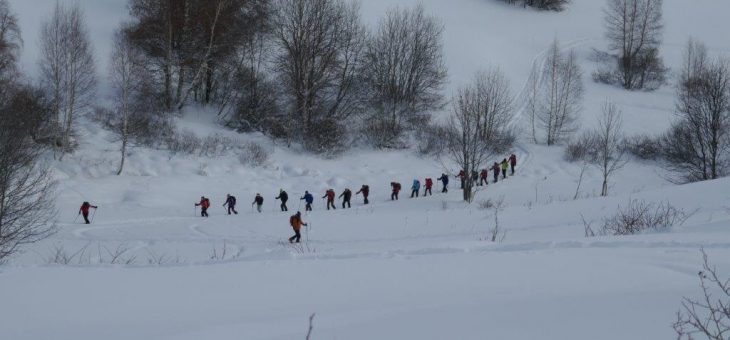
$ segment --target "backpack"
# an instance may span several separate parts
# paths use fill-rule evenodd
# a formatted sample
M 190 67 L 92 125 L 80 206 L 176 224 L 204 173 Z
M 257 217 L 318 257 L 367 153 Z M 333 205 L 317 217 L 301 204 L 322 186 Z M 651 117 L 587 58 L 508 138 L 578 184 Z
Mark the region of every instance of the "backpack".
M 425 183 L 427 188 L 428 187 L 432 187 L 433 183 L 432 179 L 430 178 L 426 178 Z
M 399 183 L 395 183 L 394 187 L 396 191 L 400 191 L 401 189 L 401 184 Z
M 231 196 L 230 199 L 231 199 L 231 203 L 232 205 L 236 205 L 236 198 L 235 196 Z

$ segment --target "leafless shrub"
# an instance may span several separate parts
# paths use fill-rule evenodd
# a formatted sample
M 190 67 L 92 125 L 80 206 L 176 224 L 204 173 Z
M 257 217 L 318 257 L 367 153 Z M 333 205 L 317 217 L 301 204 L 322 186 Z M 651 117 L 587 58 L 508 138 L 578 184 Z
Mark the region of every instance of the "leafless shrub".
M 505 207 L 504 201 L 504 197 L 500 197 L 493 205 L 492 209 L 494 210 L 494 225 L 490 232 L 490 242 L 503 242 L 506 237 L 506 231 L 502 230 L 499 221 L 499 214 Z
M 660 138 L 654 137 L 645 134 L 635 135 L 636 136 L 629 137 L 624 140 L 623 147 L 627 153 L 641 160 L 659 160 L 662 156 L 662 144 Z
M 573 162 L 583 161 L 586 162 L 597 158 L 597 146 L 598 142 L 596 137 L 593 133 L 585 132 L 578 137 L 574 139 L 566 145 L 563 156 L 566 161 Z
M 529 7 L 541 10 L 552 11 L 556 11 L 558 12 L 564 10 L 565 6 L 570 3 L 570 0 L 502 0 L 505 2 L 511 4 L 519 5 L 520 4 L 524 7 Z
M 418 141 L 418 145 L 417 145 L 419 154 L 434 156 L 442 154 L 446 147 L 446 141 L 448 138 L 448 130 L 443 126 L 432 124 L 427 124 L 416 132 L 416 137 Z
M 727 340 L 730 333 L 730 279 L 724 279 L 720 277 L 715 266 L 710 265 L 705 249 L 701 250 L 703 257 L 703 269 L 698 273 L 702 295 L 701 300 L 685 297 L 682 302 L 682 308 L 677 313 L 677 319 L 673 325 L 678 340 L 692 340 L 700 337 L 712 340 Z
M 600 232 L 605 235 L 633 235 L 648 231 L 663 231 L 677 225 L 682 225 L 692 214 L 687 212 L 668 203 L 661 203 L 657 204 L 636 200 L 631 200 L 628 205 L 623 207 L 619 206 L 617 211 L 614 215 L 604 218 L 600 225 Z
M 244 165 L 254 167 L 259 167 L 265 165 L 268 161 L 269 156 L 269 152 L 262 146 L 255 143 L 251 142 L 244 145 L 239 151 L 238 157 L 241 164 Z
M 479 209 L 482 210 L 486 210 L 491 209 L 495 207 L 495 202 L 491 199 L 486 199 L 488 200 L 483 200 L 479 202 Z
M 136 256 L 123 257 L 132 249 L 125 243 L 119 243 L 116 247 L 112 249 L 105 246 L 103 248 L 107 255 L 109 264 L 118 264 L 131 265 L 136 262 Z M 100 252 L 99 256 L 102 263 L 103 263 L 103 254 Z
M 47 257 L 45 262 L 48 264 L 52 264 L 69 265 L 76 263 L 77 264 L 83 264 L 85 255 L 90 245 L 90 243 L 79 249 L 72 253 L 68 252 L 63 245 L 55 245 L 52 250 L 49 256 Z
M 318 249 L 310 245 L 308 241 L 297 243 L 292 243 L 281 241 L 277 243 L 282 247 L 288 249 L 292 252 L 299 255 L 316 254 Z
M 599 124 L 598 128 L 595 132 L 596 144 L 597 148 L 596 157 L 593 161 L 594 166 L 600 170 L 603 178 L 601 196 L 608 196 L 608 181 L 615 173 L 623 168 L 627 162 L 625 155 L 625 151 L 622 147 L 623 142 L 622 117 L 621 111 L 612 103 L 608 101 L 603 105 L 603 113 L 599 120 Z
M 581 219 L 584 226 L 584 233 L 585 237 L 595 237 L 596 235 L 592 227 L 593 223 L 592 221 L 587 221 L 583 215 L 581 213 Z
M 201 149 L 202 141 L 195 133 L 189 130 L 185 130 L 171 135 L 167 142 L 167 146 L 169 150 L 172 154 L 184 154 L 191 155 L 197 153 L 197 151 Z
M 211 253 L 210 258 L 210 259 L 214 261 L 221 261 L 226 260 L 227 252 L 227 243 L 225 239 L 222 246 L 220 250 L 215 246 L 214 245 Z

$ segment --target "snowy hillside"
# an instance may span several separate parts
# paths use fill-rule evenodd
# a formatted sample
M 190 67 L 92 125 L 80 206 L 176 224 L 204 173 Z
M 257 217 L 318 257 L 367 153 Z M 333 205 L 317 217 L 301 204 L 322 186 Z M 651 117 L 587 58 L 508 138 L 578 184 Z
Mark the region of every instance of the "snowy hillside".
M 702 267 L 701 247 L 721 273 L 730 276 L 730 178 L 678 186 L 667 181 L 666 171 L 655 164 L 633 159 L 611 181 L 610 197 L 598 198 L 603 180 L 595 167 L 588 167 L 580 183 L 581 165 L 564 161 L 564 148 L 535 145 L 522 135 L 514 151 L 519 161 L 516 175 L 479 189 L 474 205 L 463 204 L 454 165 L 419 156 L 415 150 L 383 151 L 356 148 L 337 158 L 327 159 L 290 149 L 259 134 L 238 134 L 221 127 L 209 111 L 188 109 L 177 124 L 201 137 L 213 134 L 262 144 L 271 157 L 263 167 L 249 167 L 233 156 L 207 157 L 172 155 L 168 151 L 132 148 L 124 175 L 115 177 L 119 146 L 112 134 L 85 117 L 79 127 L 80 149 L 54 165 L 54 176 L 58 179 L 57 234 L 30 246 L 0 269 L 0 339 L 305 339 L 312 313 L 316 313 L 312 339 L 670 339 L 682 296 L 699 296 L 697 273 Z M 604 1 L 576 0 L 562 13 L 538 12 L 489 0 L 370 0 L 361 2 L 364 19 L 373 26 L 390 6 L 423 3 L 426 11 L 443 19 L 450 94 L 472 78 L 476 71 L 497 65 L 505 72 L 515 96 L 525 91 L 531 68 L 540 67 L 554 38 L 577 52 L 584 73 L 586 92 L 581 128 L 593 127 L 607 97 L 623 109 L 626 134 L 665 132 L 675 116 L 675 81 L 654 92 L 631 91 L 592 82 L 591 71 L 599 66 L 592 60 L 594 49 L 605 50 L 602 21 Z M 664 1 L 665 30 L 662 51 L 666 65 L 676 72 L 688 37 L 702 39 L 713 54 L 730 54 L 729 1 Z M 585 237 L 584 221 L 596 224 L 634 201 L 671 204 L 691 214 L 685 223 L 666 230 L 638 235 Z M 125 0 L 80 0 L 88 14 L 100 70 L 108 58 L 112 30 L 126 17 Z M 21 65 L 32 75 L 37 74 L 38 11 L 51 11 L 51 0 L 10 0 L 20 19 L 26 41 Z M 354 196 L 352 209 L 325 210 L 325 189 L 357 191 L 364 183 L 371 187 L 371 204 L 364 205 L 360 196 Z M 314 212 L 305 213 L 302 245 L 290 245 L 289 215 L 305 208 L 299 199 L 307 190 L 315 196 Z M 452 175 L 447 195 L 436 182 L 433 196 L 409 199 L 412 179 L 436 178 L 446 171 Z M 98 206 L 92 225 L 79 224 L 77 212 L 83 200 Z M 201 195 L 211 198 L 210 218 L 201 218 L 195 204 Z M 237 196 L 239 215 L 227 215 L 223 206 L 227 193 Z M 290 193 L 289 212 L 280 212 L 276 196 L 281 188 Z M 501 229 L 497 242 L 491 242 L 496 210 L 485 205 L 504 201 L 496 219 Z M 399 201 L 390 201 L 390 184 L 394 180 L 404 185 Z M 251 203 L 258 192 L 265 200 L 262 213 L 255 212 Z M 527 128 L 527 117 L 518 110 L 519 127 Z

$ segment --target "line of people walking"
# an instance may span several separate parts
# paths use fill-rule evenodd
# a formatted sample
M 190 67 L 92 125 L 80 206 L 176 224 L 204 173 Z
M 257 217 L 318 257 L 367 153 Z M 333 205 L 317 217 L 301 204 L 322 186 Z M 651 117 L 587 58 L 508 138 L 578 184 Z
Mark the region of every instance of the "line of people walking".
M 475 171 L 471 172 L 472 180 L 479 186 L 488 185 L 490 170 L 493 175 L 493 183 L 498 182 L 500 173 L 503 179 L 507 179 L 507 171 L 511 169 L 511 174 L 514 175 L 517 162 L 517 156 L 513 154 L 509 158 L 505 158 L 500 162 L 496 162 L 489 168 L 483 169 L 479 172 Z M 337 198 L 341 199 L 341 209 L 347 209 L 352 207 L 351 201 L 354 193 L 348 187 L 337 197 L 334 189 L 329 188 L 321 198 L 325 200 L 327 210 L 337 210 L 335 202 Z M 419 179 L 413 179 L 410 198 L 418 198 L 422 188 L 424 197 L 433 195 L 432 191 L 435 181 L 431 178 L 425 178 L 423 185 Z M 223 205 L 228 215 L 239 214 L 236 209 L 237 201 L 235 196 L 227 194 Z M 208 211 L 211 205 L 209 197 L 201 196 L 200 201 L 195 203 L 196 212 L 200 206 L 200 217 L 209 217 Z M 280 208 L 282 212 L 288 212 L 289 195 L 284 189 L 280 189 L 279 193 L 274 199 L 280 201 Z M 309 191 L 305 191 L 304 195 L 299 199 L 305 203 L 305 211 L 309 212 L 313 210 L 314 197 Z M 257 192 L 251 205 L 259 214 L 263 212 L 264 197 Z M 355 196 L 362 195 L 364 205 L 369 205 L 370 186 L 365 184 L 355 193 Z M 83 216 L 86 224 L 91 223 L 88 217 L 90 208 L 98 208 L 85 201 L 78 213 Z M 441 182 L 442 189 L 440 193 L 448 193 L 450 176 L 444 173 L 435 180 Z M 391 182 L 391 200 L 398 200 L 402 185 L 398 182 Z M 466 179 L 466 173 L 462 170 L 455 177 L 460 179 L 462 190 Z

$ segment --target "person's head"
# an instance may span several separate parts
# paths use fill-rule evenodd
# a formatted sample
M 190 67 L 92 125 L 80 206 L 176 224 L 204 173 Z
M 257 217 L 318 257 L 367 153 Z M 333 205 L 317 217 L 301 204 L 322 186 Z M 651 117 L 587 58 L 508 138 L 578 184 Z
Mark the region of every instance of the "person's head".
M 307 191 L 305 191 L 305 194 L 309 194 L 309 192 Z
M 85 201 L 84 200 L 83 205 L 89 205 L 89 202 Z
M 297 217 L 301 216 L 301 212 L 299 210 L 296 214 L 296 216 L 299 216 Z
M 206 197 L 203 196 L 201 196 L 201 200 L 202 200 Z

